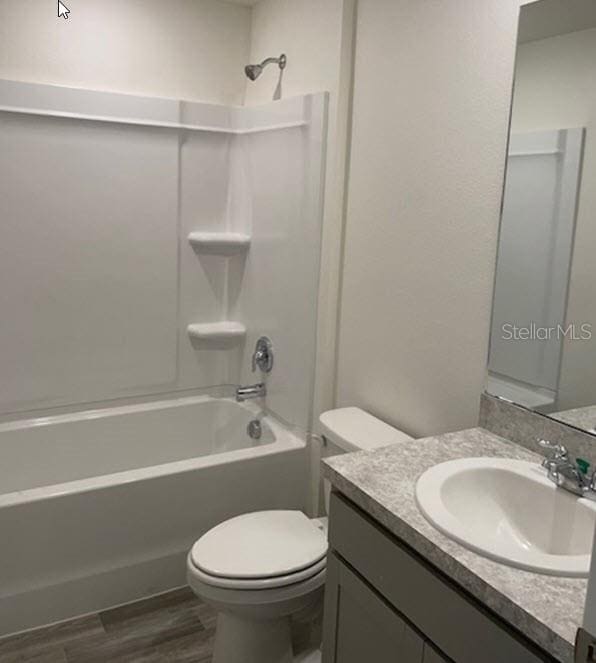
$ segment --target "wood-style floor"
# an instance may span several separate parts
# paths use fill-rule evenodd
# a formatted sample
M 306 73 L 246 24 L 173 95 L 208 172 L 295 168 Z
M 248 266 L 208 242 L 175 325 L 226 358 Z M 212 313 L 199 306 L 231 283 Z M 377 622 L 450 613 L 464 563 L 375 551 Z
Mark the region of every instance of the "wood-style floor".
M 158 596 L 51 626 L 0 639 L 0 663 L 211 663 L 215 628 L 215 612 L 198 599 L 189 588 L 182 588 Z M 296 625 L 293 635 L 295 650 L 309 647 L 312 640 L 320 636 L 320 629 Z
M 133 663 L 179 662 L 206 663 L 211 661 L 215 624 L 215 615 L 211 608 L 202 603 L 187 587 L 144 600 L 51 626 L 0 639 L 0 663 Z

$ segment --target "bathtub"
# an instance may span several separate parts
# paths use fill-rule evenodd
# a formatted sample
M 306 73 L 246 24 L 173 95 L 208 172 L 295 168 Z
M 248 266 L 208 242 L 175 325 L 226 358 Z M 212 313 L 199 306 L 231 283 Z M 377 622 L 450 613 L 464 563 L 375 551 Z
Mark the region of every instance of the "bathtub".
M 245 429 L 257 411 L 254 404 L 238 404 L 228 399 L 196 396 L 184 398 L 12 422 L 0 424 L 0 636 L 109 607 L 185 584 L 185 554 L 196 538 L 223 519 L 256 509 L 305 508 L 307 464 L 305 442 L 270 416 L 264 417 L 262 439 L 252 441 Z

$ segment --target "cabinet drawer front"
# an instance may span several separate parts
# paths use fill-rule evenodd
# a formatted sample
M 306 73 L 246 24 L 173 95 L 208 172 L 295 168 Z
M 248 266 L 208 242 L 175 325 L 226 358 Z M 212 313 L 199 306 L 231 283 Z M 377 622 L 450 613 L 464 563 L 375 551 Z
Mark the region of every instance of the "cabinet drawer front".
M 422 633 L 450 658 L 459 663 L 502 663 L 506 661 L 513 663 L 535 663 L 554 660 L 523 639 L 495 617 L 474 603 L 448 580 L 440 576 L 438 571 L 409 551 L 404 544 L 383 529 L 338 493 L 332 493 L 330 514 L 330 547 L 352 566 L 382 595 Z

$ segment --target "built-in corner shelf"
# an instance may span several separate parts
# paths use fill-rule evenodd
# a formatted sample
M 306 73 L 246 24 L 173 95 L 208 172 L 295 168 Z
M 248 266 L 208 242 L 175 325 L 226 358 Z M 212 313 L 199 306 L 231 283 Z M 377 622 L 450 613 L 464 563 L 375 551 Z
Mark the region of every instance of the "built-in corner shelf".
M 200 253 L 225 256 L 232 256 L 246 251 L 250 245 L 251 238 L 248 234 L 234 233 L 228 233 L 224 232 L 220 233 L 193 232 L 188 235 L 188 240 L 195 250 Z
M 244 339 L 246 335 L 246 328 L 242 323 L 225 321 L 226 322 L 191 324 L 187 327 L 187 331 L 191 340 L 205 342 L 227 342 L 240 341 Z

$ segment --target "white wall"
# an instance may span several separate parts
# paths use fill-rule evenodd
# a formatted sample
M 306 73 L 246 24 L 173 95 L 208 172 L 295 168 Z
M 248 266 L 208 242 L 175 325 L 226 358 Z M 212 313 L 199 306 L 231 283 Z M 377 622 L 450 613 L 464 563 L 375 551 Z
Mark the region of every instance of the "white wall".
M 257 62 L 285 51 L 289 61 L 284 72 L 282 89 L 284 98 L 319 91 L 330 92 L 322 258 L 319 291 L 319 312 L 314 415 L 334 406 L 334 389 L 337 330 L 337 307 L 341 260 L 345 174 L 349 127 L 348 115 L 351 93 L 353 22 L 356 0 L 262 0 L 253 7 L 252 20 L 250 62 Z M 256 82 L 247 81 L 245 102 L 249 105 L 271 100 L 278 80 L 279 68 L 270 65 Z
M 356 0 L 262 0 L 253 7 L 252 14 L 250 62 L 261 62 L 264 58 L 285 53 L 289 60 L 282 79 L 282 93 L 285 97 L 317 91 L 329 91 L 329 104 L 326 161 L 324 213 L 318 300 L 317 349 L 314 365 L 315 377 L 313 411 L 313 424 L 315 428 L 319 413 L 335 406 L 336 357 L 338 334 L 338 304 L 342 257 L 346 171 L 350 129 L 349 114 L 351 104 L 354 24 Z M 256 82 L 247 81 L 245 98 L 248 105 L 270 100 L 278 83 L 279 69 L 271 65 Z M 311 448 L 312 511 L 317 512 L 320 450 L 316 444 Z
M 338 87 L 339 61 L 344 0 L 279 0 L 261 0 L 252 8 L 250 62 L 259 62 L 269 56 L 277 56 L 283 52 L 288 56 L 288 63 L 283 76 L 283 97 L 290 97 L 314 91 L 332 91 L 336 94 Z M 271 100 L 278 80 L 279 69 L 271 64 L 255 82 L 246 82 L 246 104 L 262 103 Z
M 176 308 L 177 242 L 176 195 L 178 147 L 176 136 L 144 129 L 127 133 L 111 125 L 101 127 L 9 114 L 2 117 L 0 136 L 0 193 L 2 216 L 0 259 L 1 300 L 4 320 L 0 334 L 0 364 L 4 377 L 0 391 L 0 413 L 71 399 L 90 401 L 114 392 L 127 394 L 142 384 L 155 391 L 176 381 Z
M 249 109 L 159 99 L 27 83 L 0 81 L 0 107 L 14 109 L 1 115 L 0 130 L 0 274 L 3 286 L 0 299 L 7 323 L 0 326 L 0 373 L 6 377 L 0 386 L 0 416 L 14 417 L 19 412 L 168 393 L 258 379 L 250 373 L 250 359 L 257 336 L 267 332 L 274 340 L 277 354 L 267 405 L 287 421 L 305 430 L 309 421 L 315 349 L 317 283 L 321 233 L 325 95 L 302 97 Z M 225 258 L 193 250 L 187 238 L 194 231 L 224 231 L 234 229 L 253 235 L 248 255 Z M 243 322 L 248 329 L 247 342 L 231 347 L 220 342 L 190 342 L 187 325 L 231 320 Z M 201 127 L 220 127 L 218 131 L 173 129 L 178 118 Z M 259 126 L 275 128 L 239 136 L 225 131 Z M 123 116 L 147 123 L 140 127 L 117 119 Z
M 596 28 L 524 44 L 519 49 L 516 72 L 516 86 L 512 120 L 513 131 L 529 131 L 581 127 L 587 127 L 583 168 L 568 303 L 567 322 L 579 326 L 583 323 L 592 324 L 594 335 L 591 341 L 565 341 L 559 386 L 559 398 L 557 406 L 559 410 L 590 405 L 596 402 L 595 378 L 596 374 L 596 305 L 594 301 L 594 286 L 596 279 L 594 252 L 596 245 L 596 228 L 593 221 L 593 215 L 596 208 L 596 73 Z
M 249 205 L 244 207 L 236 220 L 247 223 L 253 238 L 244 263 L 236 262 L 228 280 L 230 311 L 232 318 L 242 320 L 249 329 L 235 382 L 250 384 L 264 378 L 267 385 L 267 407 L 284 420 L 297 427 L 302 435 L 309 428 L 313 395 L 313 379 L 315 364 L 317 310 L 317 290 L 322 222 L 322 195 L 325 95 L 320 94 L 306 97 L 305 116 L 308 126 L 240 136 L 237 145 L 250 193 Z M 274 347 L 274 365 L 271 374 L 263 376 L 251 372 L 251 359 L 257 339 L 262 335 L 270 336 Z M 280 107 L 300 107 L 304 97 L 296 97 L 274 105 L 278 113 Z
M 146 380 L 133 378 L 132 394 L 201 387 L 256 378 L 246 372 L 257 335 L 268 331 L 277 338 L 280 355 L 268 404 L 289 421 L 306 428 L 311 406 L 314 363 L 314 323 L 321 219 L 316 208 L 304 224 L 299 216 L 307 210 L 303 196 L 306 190 L 303 155 L 314 149 L 320 157 L 321 145 L 310 144 L 315 134 L 298 129 L 278 135 L 258 134 L 242 142 L 247 149 L 233 148 L 228 135 L 186 134 L 180 148 L 180 294 L 178 313 L 178 369 L 147 389 Z M 0 0 L 0 77 L 96 90 L 203 100 L 225 104 L 242 104 L 248 82 L 242 69 L 249 60 L 252 9 L 218 0 L 129 0 L 122 2 L 91 0 L 70 5 L 70 19 L 57 19 L 55 2 L 45 11 L 39 0 L 27 0 L 17 3 Z M 338 105 L 338 77 L 343 0 L 334 0 L 319 8 L 311 2 L 312 13 L 303 15 L 301 38 L 291 37 L 294 18 L 279 31 L 276 22 L 289 16 L 301 3 L 280 3 L 283 12 L 272 11 L 274 23 L 254 32 L 257 50 L 269 47 L 267 29 L 281 39 L 291 59 L 285 97 L 332 87 L 334 110 Z M 250 329 L 246 345 L 231 352 L 190 346 L 185 325 L 222 319 L 235 314 L 236 302 L 225 300 L 235 295 L 241 304 L 250 292 L 256 304 L 243 312 Z M 188 232 L 199 229 L 216 230 L 237 225 L 257 232 L 246 266 L 239 258 L 231 260 L 229 273 L 220 257 L 197 256 L 185 240 Z M 291 290 L 299 293 L 295 309 L 304 308 L 297 321 L 280 331 L 280 322 L 264 304 L 272 302 L 253 286 L 262 281 L 285 294 L 281 305 L 292 306 Z M 305 67 L 307 33 L 324 16 L 317 38 L 322 45 L 332 32 L 333 52 L 320 73 L 309 53 L 309 65 Z M 12 400 L 43 405 L 56 403 L 55 393 L 28 394 L 26 388 Z M 120 397 L 123 389 L 93 380 L 95 398 Z M 279 218 L 290 224 L 284 239 L 291 252 L 282 259 L 270 247 L 284 238 Z M 175 323 L 176 295 L 169 293 L 174 310 L 160 320 Z M 60 404 L 73 398 L 70 391 L 57 395 Z M 277 187 L 286 197 L 273 200 L 269 194 Z M 283 212 L 290 198 L 296 203 L 291 215 Z M 71 370 L 79 377 L 86 372 L 74 362 Z M 308 245 L 296 254 L 297 242 L 308 239 Z M 153 259 L 147 269 L 159 264 L 165 272 L 165 262 Z M 262 310 L 266 319 L 253 320 L 255 310 Z M 252 101 L 267 102 L 271 96 L 265 93 Z M 258 266 L 255 257 L 260 249 L 266 252 Z M 168 369 L 171 365 L 171 354 L 162 353 Z M 257 154 L 265 159 L 246 166 Z M 299 265 L 290 264 L 295 256 L 303 257 Z M 317 175 L 314 161 L 307 172 Z M 299 280 L 295 275 L 314 266 Z M 255 21 L 265 15 L 255 8 Z M 179 140 L 172 134 L 176 156 Z M 176 222 L 176 209 L 166 223 Z M 272 168 L 271 177 L 265 177 L 264 168 Z M 321 74 L 321 85 L 312 77 Z M 282 152 L 288 162 L 278 160 Z M 259 83 L 267 82 L 268 71 Z M 174 179 L 178 165 L 174 158 Z M 82 400 L 90 396 L 79 391 Z M 279 380 L 286 376 L 284 389 Z M 257 169 L 262 177 L 252 177 Z M 291 114 L 292 105 L 283 107 Z
M 479 396 L 484 386 L 498 222 L 503 180 L 519 1 L 486 0 L 480 9 L 476 0 L 440 3 L 429 0 L 359 0 L 357 27 L 352 141 L 338 364 L 337 395 L 339 405 L 357 404 L 417 436 L 472 426 L 477 422 Z
M 58 19 L 55 0 L 0 0 L 0 78 L 144 95 L 169 97 L 228 104 L 242 104 L 244 85 L 243 67 L 248 58 L 250 35 L 250 8 L 214 0 L 90 0 L 66 2 L 72 11 L 68 20 Z

